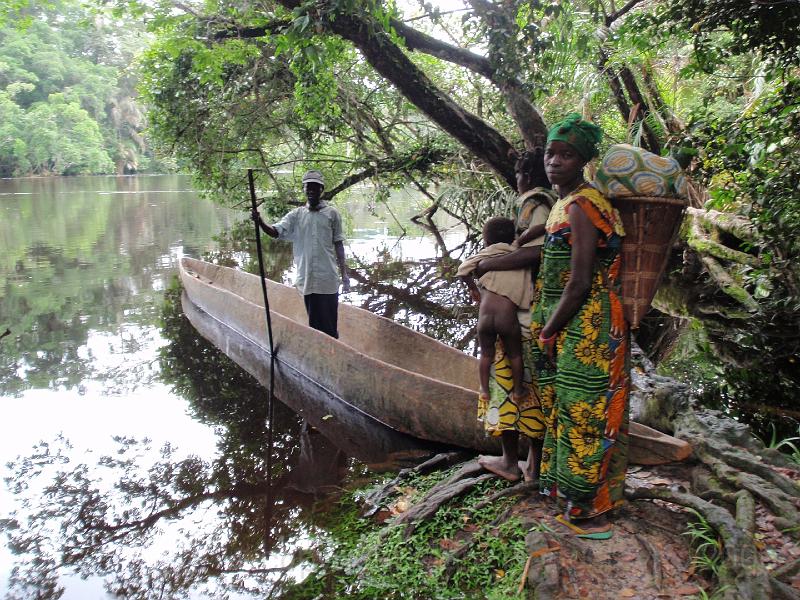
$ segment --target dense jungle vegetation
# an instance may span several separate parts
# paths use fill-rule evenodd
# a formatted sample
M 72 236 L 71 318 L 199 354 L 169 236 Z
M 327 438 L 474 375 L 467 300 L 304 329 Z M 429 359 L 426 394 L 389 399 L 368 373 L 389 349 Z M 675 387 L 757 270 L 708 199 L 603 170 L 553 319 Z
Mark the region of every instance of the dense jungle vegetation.
M 146 42 L 142 26 L 131 20 L 115 20 L 77 2 L 57 2 L 18 7 L 19 11 L 6 11 L 0 21 L 0 178 L 33 175 L 68 175 L 109 173 L 124 174 L 152 168 L 152 155 L 144 138 L 145 110 L 136 91 L 137 74 L 133 61 Z
M 639 339 L 657 358 L 674 345 L 676 325 L 693 328 L 672 353 L 673 367 L 724 404 L 779 405 L 791 414 L 798 373 L 800 286 L 797 233 L 800 222 L 799 53 L 795 37 L 800 18 L 795 2 L 656 0 L 563 2 L 531 0 L 438 2 L 361 0 L 228 2 L 120 1 L 93 4 L 59 0 L 43 4 L 6 0 L 0 40 L 0 175 L 124 172 L 147 167 L 143 106 L 147 109 L 147 135 L 221 200 L 233 204 L 245 196 L 244 168 L 259 167 L 268 211 L 281 213 L 297 189 L 293 174 L 312 164 L 326 171 L 330 197 L 363 182 L 374 184 L 378 201 L 393 187 L 415 186 L 431 199 L 426 216 L 443 209 L 474 229 L 487 214 L 504 211 L 513 192 L 513 153 L 541 144 L 548 123 L 575 109 L 604 127 L 607 144 L 627 142 L 682 159 L 696 184 L 683 235 L 683 250 L 655 304 L 661 312 L 644 326 Z M 697 353 L 711 357 L 698 369 Z

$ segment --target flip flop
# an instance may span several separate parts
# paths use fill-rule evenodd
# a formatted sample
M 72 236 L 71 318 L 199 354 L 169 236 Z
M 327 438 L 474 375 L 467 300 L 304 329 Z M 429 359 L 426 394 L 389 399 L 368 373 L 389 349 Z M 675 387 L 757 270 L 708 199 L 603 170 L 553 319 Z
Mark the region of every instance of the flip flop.
M 602 540 L 610 539 L 613 535 L 613 530 L 610 524 L 603 528 L 595 530 L 587 530 L 580 527 L 569 521 L 559 514 L 554 518 L 557 522 L 565 526 L 575 534 L 575 537 L 587 539 Z

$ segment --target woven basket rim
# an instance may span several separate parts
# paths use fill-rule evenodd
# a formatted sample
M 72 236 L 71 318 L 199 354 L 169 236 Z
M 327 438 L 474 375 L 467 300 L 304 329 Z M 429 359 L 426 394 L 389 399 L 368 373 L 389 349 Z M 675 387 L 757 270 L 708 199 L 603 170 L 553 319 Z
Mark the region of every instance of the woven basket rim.
M 657 204 L 665 204 L 686 207 L 689 205 L 689 200 L 683 198 L 671 196 L 645 196 L 631 195 L 629 196 L 611 196 L 609 197 L 612 202 L 631 201 L 634 203 L 640 203 L 644 204 L 648 203 Z

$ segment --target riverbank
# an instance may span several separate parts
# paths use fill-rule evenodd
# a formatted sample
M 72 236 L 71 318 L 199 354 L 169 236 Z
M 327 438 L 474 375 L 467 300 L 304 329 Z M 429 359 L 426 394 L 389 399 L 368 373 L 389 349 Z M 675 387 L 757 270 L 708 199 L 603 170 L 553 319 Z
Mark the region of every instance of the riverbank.
M 375 487 L 349 493 L 337 502 L 343 515 L 326 520 L 328 550 L 311 575 L 281 598 L 497 598 L 639 599 L 682 598 L 740 600 L 770 598 L 800 599 L 800 466 L 785 455 L 765 446 L 746 426 L 718 412 L 701 408 L 678 382 L 657 375 L 644 358 L 638 355 L 631 412 L 644 422 L 670 431 L 693 445 L 693 454 L 687 461 L 656 466 L 631 466 L 626 479 L 626 503 L 613 513 L 614 533 L 610 540 L 581 540 L 555 520 L 556 504 L 538 494 L 537 483 L 509 483 L 483 471 L 472 456 L 441 455 Z
M 614 536 L 606 541 L 579 539 L 554 520 L 555 504 L 538 494 L 536 483 L 511 484 L 483 471 L 473 459 L 429 474 L 411 469 L 375 488 L 347 493 L 337 501 L 337 511 L 328 512 L 322 527 L 328 531 L 329 554 L 306 553 L 317 563 L 312 574 L 279 597 L 284 599 L 339 598 L 468 598 L 503 599 L 584 598 L 616 600 L 620 598 L 793 598 L 792 591 L 800 588 L 799 566 L 800 548 L 790 532 L 778 530 L 770 513 L 759 506 L 754 512 L 753 529 L 757 558 L 774 587 L 783 589 L 786 594 L 743 596 L 726 581 L 731 576 L 728 553 L 740 551 L 714 529 L 713 520 L 697 510 L 646 496 L 681 494 L 691 489 L 696 462 L 631 468 L 627 480 L 629 503 L 614 512 Z M 448 457 L 438 457 L 446 465 Z

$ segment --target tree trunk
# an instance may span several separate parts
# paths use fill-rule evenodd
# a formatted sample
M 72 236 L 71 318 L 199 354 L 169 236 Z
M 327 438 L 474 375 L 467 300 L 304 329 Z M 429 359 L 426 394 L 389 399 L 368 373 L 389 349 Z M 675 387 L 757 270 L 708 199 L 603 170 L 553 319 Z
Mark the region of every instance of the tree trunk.
M 496 130 L 479 118 L 461 107 L 446 94 L 437 88 L 429 78 L 418 68 L 374 21 L 370 21 L 369 17 L 350 14 L 336 14 L 330 20 L 318 18 L 317 23 L 331 32 L 353 43 L 377 73 L 396 86 L 397 90 L 444 130 L 480 159 L 484 161 L 514 190 L 516 186 L 512 145 Z M 301 6 L 300 0 L 279 0 L 280 4 L 291 10 Z

